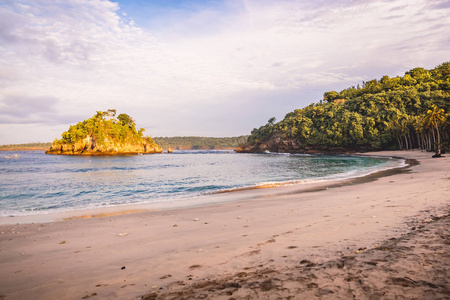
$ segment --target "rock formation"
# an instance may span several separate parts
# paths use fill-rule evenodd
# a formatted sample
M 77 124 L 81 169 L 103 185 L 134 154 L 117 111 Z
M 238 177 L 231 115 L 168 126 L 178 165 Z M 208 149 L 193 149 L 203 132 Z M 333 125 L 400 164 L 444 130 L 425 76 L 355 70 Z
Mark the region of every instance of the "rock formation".
M 162 148 L 155 144 L 150 143 L 145 140 L 141 141 L 141 143 L 116 143 L 110 139 L 105 139 L 104 143 L 98 143 L 97 139 L 91 135 L 81 140 L 72 144 L 54 144 L 44 153 L 49 154 L 72 155 L 127 155 L 143 153 L 143 154 L 158 153 L 162 153 Z
M 114 118 L 115 114 L 115 110 L 109 110 L 106 112 L 99 112 L 91 118 L 70 127 L 68 131 L 62 134 L 62 139 L 54 141 L 49 150 L 45 154 L 74 155 L 124 155 L 139 154 L 162 153 L 163 149 L 153 141 L 151 137 L 143 137 L 144 129 L 136 130 L 134 120 L 127 115 L 123 114 L 119 115 L 118 119 Z

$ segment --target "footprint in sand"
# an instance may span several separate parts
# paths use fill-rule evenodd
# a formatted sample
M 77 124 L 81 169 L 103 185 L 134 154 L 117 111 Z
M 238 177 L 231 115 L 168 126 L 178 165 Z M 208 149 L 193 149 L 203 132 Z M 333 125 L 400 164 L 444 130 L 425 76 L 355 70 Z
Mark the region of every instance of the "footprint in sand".
M 203 266 L 196 264 L 194 265 L 192 265 L 188 268 L 192 270 L 195 269 L 200 268 Z

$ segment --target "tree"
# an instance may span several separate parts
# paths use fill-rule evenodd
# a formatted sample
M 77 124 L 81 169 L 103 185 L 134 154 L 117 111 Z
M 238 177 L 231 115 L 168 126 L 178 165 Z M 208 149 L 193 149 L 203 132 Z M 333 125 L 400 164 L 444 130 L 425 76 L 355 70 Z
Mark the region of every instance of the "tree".
M 123 114 L 119 114 L 117 118 L 120 122 L 125 125 L 132 126 L 133 122 L 134 123 L 132 119 L 129 115 L 125 114 L 121 113 Z
M 116 113 L 116 109 L 108 109 L 106 113 L 107 117 L 110 119 L 115 117 Z
M 435 105 L 432 105 L 429 110 L 428 109 L 426 113 L 424 116 L 424 122 L 426 127 L 436 129 L 437 137 L 437 141 L 436 154 L 439 155 L 441 154 L 441 144 L 440 139 L 439 126 L 445 123 L 446 120 L 444 108 L 443 110 Z
M 333 102 L 333 100 L 337 99 L 339 97 L 339 93 L 335 91 L 328 91 L 330 92 L 325 92 L 323 96 L 323 99 L 328 102 Z
M 273 125 L 275 124 L 276 119 L 277 118 L 273 117 L 268 120 L 268 124 Z
M 334 147 L 345 147 L 356 150 L 362 149 L 411 149 L 419 147 L 429 150 L 436 148 L 437 153 L 450 145 L 450 62 L 442 64 L 431 70 L 416 68 L 406 72 L 404 76 L 392 78 L 384 76 L 379 80 L 374 79 L 363 83 L 363 87 L 350 87 L 339 92 L 331 91 L 324 93 L 324 103 L 314 103 L 304 108 L 296 110 L 287 114 L 284 119 L 277 123 L 272 119 L 265 125 L 253 130 L 248 139 L 248 143 L 253 145 L 250 149 L 265 149 L 269 147 L 278 148 L 277 144 L 296 145 L 294 151 L 309 148 L 330 150 Z M 281 145 L 280 149 L 290 150 Z

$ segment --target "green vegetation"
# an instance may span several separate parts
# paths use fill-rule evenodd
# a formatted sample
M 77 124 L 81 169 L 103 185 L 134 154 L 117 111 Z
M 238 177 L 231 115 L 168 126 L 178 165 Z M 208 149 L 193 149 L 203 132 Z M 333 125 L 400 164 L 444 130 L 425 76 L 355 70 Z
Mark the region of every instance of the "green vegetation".
M 241 136 L 237 137 L 226 137 L 222 138 L 206 137 L 154 137 L 155 142 L 164 148 L 179 149 L 235 149 L 238 145 L 247 141 L 248 136 Z
M 46 153 L 51 154 L 84 155 L 109 155 L 122 154 L 145 153 L 157 153 L 163 150 L 155 143 L 151 137 L 144 137 L 144 129 L 136 129 L 134 120 L 126 114 L 120 114 L 116 119 L 116 109 L 111 109 L 105 112 L 99 111 L 91 118 L 70 126 L 68 131 L 62 133 L 62 139 L 55 139 L 51 147 Z
M 35 143 L 17 144 L 1 145 L 0 147 L 0 151 L 28 151 L 47 150 L 51 145 L 51 143 L 44 143 L 39 142 Z
M 402 77 L 391 78 L 384 76 L 379 80 L 373 80 L 363 83 L 362 87 L 350 87 L 339 92 L 331 91 L 324 93 L 324 99 L 319 103 L 288 113 L 282 121 L 275 123 L 274 117 L 265 125 L 252 131 L 247 143 L 241 146 L 239 150 L 253 152 L 268 150 L 273 151 L 289 151 L 328 150 L 332 151 L 341 150 L 368 150 L 421 148 L 439 153 L 441 149 L 449 148 L 450 136 L 450 62 L 446 62 L 433 69 L 416 68 L 409 71 Z
M 90 136 L 94 137 L 100 144 L 109 142 L 130 143 L 139 143 L 144 138 L 149 142 L 154 143 L 151 137 L 144 137 L 143 134 L 145 130 L 142 128 L 138 130 L 136 129 L 134 120 L 126 114 L 120 114 L 115 119 L 116 109 L 110 109 L 106 112 L 98 111 L 93 117 L 84 121 L 80 122 L 75 125 L 70 126 L 68 131 L 62 133 L 62 139 L 55 139 L 54 144 L 72 144 Z

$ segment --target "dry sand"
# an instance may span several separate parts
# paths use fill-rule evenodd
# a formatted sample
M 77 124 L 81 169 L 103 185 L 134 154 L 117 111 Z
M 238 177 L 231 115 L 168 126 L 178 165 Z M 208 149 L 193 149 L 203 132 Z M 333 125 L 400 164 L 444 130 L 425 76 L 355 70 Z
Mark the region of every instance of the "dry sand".
M 0 299 L 162 299 L 352 299 L 450 299 L 450 237 L 449 226 L 450 156 L 432 160 L 430 152 L 411 151 L 407 152 L 378 152 L 374 155 L 398 156 L 418 160 L 421 164 L 376 179 L 347 181 L 305 192 L 305 186 L 294 186 L 232 193 L 212 197 L 217 202 L 226 201 L 226 203 L 187 208 L 137 212 L 121 215 L 109 215 L 107 211 L 94 213 L 104 216 L 46 223 L 25 224 L 26 219 L 10 218 L 6 221 L 24 224 L 0 226 Z

